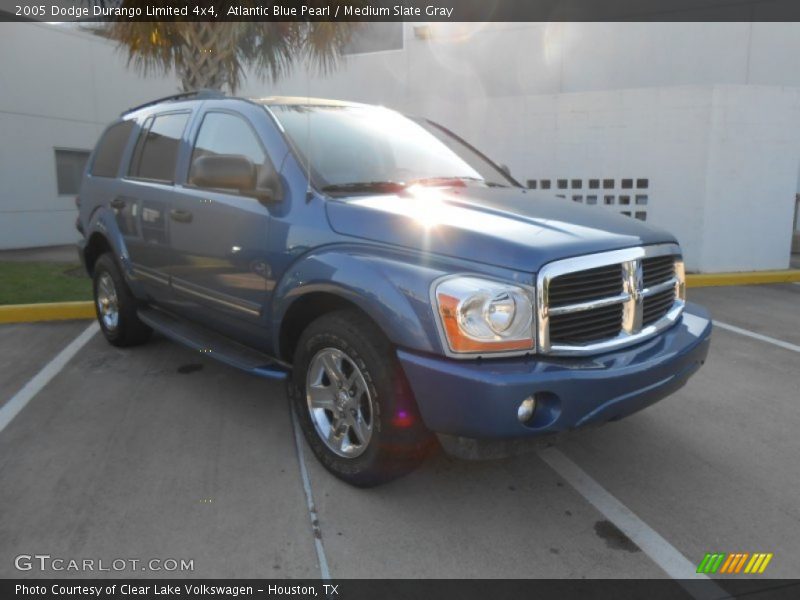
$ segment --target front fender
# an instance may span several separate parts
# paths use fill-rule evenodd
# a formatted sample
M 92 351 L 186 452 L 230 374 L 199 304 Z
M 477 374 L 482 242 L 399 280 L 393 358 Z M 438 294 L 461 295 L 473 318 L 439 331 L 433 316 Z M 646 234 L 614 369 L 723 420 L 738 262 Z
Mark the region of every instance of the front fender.
M 323 292 L 338 296 L 357 306 L 373 319 L 395 345 L 422 352 L 440 354 L 442 349 L 429 299 L 430 283 L 445 272 L 441 267 L 417 263 L 401 253 L 354 246 L 330 246 L 307 254 L 292 265 L 280 280 L 274 293 L 271 313 L 274 335 L 274 347 L 280 351 L 279 331 L 284 317 L 294 302 L 307 294 Z

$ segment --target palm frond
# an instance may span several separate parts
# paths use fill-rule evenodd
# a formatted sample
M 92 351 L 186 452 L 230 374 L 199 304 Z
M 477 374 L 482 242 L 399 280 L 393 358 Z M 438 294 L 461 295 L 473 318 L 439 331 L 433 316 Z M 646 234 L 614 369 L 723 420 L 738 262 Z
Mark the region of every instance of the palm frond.
M 339 63 L 342 51 L 358 24 L 306 21 L 279 22 L 271 21 L 251 21 L 218 23 L 169 21 L 163 22 L 143 22 L 121 20 L 108 22 L 101 33 L 118 43 L 119 48 L 127 53 L 128 63 L 144 74 L 176 72 L 180 77 L 184 90 L 199 87 L 221 88 L 227 86 L 234 94 L 248 71 L 274 82 L 285 76 L 300 63 L 326 74 Z M 309 6 L 325 6 L 330 3 L 320 0 L 307 0 Z M 341 0 L 340 4 L 361 4 L 363 0 Z M 109 0 L 90 0 L 91 4 L 109 5 Z M 121 6 L 133 6 L 135 0 L 121 0 Z M 168 4 L 162 0 L 154 0 L 153 5 Z

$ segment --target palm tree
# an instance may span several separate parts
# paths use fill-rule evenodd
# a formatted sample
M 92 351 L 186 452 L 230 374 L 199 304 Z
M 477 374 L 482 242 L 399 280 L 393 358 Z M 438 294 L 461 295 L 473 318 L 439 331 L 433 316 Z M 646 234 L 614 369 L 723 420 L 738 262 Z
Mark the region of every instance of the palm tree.
M 140 22 L 121 19 L 104 24 L 99 33 L 118 42 L 119 46 L 127 51 L 128 61 L 145 74 L 175 72 L 180 77 L 182 92 L 204 88 L 222 90 L 225 86 L 234 94 L 244 79 L 246 69 L 258 76 L 267 78 L 274 82 L 286 74 L 298 63 L 304 63 L 323 72 L 331 70 L 339 61 L 342 49 L 349 40 L 356 23 L 309 21 L 286 21 L 198 22 L 186 21 Z M 333 3 L 312 1 L 304 4 L 322 6 Z M 122 7 L 135 4 L 130 0 L 113 4 Z M 99 0 L 104 4 L 112 4 L 107 0 Z M 342 4 L 355 4 L 344 0 Z

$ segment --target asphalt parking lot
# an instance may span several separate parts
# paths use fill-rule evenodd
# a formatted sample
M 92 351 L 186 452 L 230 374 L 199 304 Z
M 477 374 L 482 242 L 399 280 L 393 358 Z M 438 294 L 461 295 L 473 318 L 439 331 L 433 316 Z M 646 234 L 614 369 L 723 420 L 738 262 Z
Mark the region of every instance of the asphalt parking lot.
M 13 564 L 16 555 L 42 553 L 65 558 L 169 558 L 193 560 L 193 577 L 390 578 L 453 577 L 530 578 L 690 577 L 706 552 L 769 552 L 775 555 L 762 578 L 800 578 L 800 284 L 691 289 L 689 299 L 709 306 L 714 319 L 749 333 L 716 327 L 708 362 L 685 388 L 651 408 L 622 421 L 576 435 L 539 454 L 485 462 L 462 462 L 438 453 L 413 475 L 376 489 L 358 490 L 337 481 L 318 465 L 302 441 L 298 449 L 283 384 L 251 377 L 157 337 L 146 346 L 125 350 L 113 349 L 96 333 L 64 365 L 51 368 L 51 380 L 0 428 L 0 577 L 86 576 L 92 573 L 18 571 Z M 91 325 L 87 322 L 0 325 L 0 413 L 42 368 Z M 186 572 L 124 571 L 108 575 L 187 576 Z M 316 512 L 309 513 L 308 490 Z

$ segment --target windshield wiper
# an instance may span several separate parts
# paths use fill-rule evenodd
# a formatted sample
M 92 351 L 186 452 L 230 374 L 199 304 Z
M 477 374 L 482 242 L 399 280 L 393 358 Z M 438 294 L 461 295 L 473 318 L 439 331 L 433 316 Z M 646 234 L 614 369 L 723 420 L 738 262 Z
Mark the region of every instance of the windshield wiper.
M 467 182 L 476 182 L 481 183 L 489 187 L 510 187 L 503 184 L 488 181 L 482 178 L 466 176 L 440 176 L 438 177 L 432 177 L 416 179 L 408 183 L 408 185 L 418 184 L 422 185 L 465 186 Z
M 475 181 L 482 182 L 483 180 L 475 177 L 447 176 L 436 176 L 434 177 L 430 177 L 415 179 L 409 182 L 408 185 L 437 185 L 448 186 L 446 185 L 464 186 L 466 181 Z
M 510 187 L 503 184 L 488 181 L 478 177 L 460 176 L 437 176 L 414 179 L 404 182 L 392 180 L 383 180 L 330 184 L 322 187 L 321 191 L 328 193 L 368 193 L 372 192 L 385 193 L 396 193 L 415 185 L 454 186 L 464 187 L 467 182 L 478 182 L 490 187 Z
M 364 192 L 395 192 L 403 190 L 407 187 L 405 183 L 394 181 L 368 181 L 364 182 L 352 182 L 326 185 L 320 189 L 324 192 L 342 193 L 355 192 L 353 193 Z

